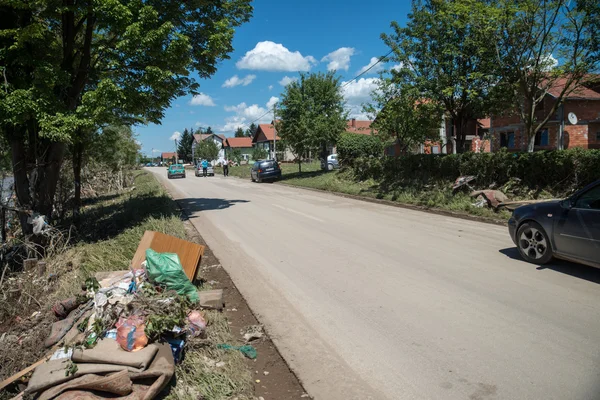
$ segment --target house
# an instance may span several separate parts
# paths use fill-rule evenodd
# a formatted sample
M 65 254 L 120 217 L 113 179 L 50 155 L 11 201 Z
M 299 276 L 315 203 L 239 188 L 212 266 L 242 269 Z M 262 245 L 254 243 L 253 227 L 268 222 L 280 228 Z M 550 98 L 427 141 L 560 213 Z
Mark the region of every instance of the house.
M 196 159 L 197 157 L 195 151 L 197 145 L 203 141 L 210 140 L 217 144 L 219 151 L 218 156 L 216 160 L 211 160 L 212 164 L 223 163 L 225 159 L 225 145 L 226 137 L 223 135 L 219 135 L 213 133 L 209 134 L 193 134 L 192 150 L 193 158 Z
M 252 138 L 252 143 L 254 147 L 261 148 L 266 150 L 270 158 L 274 158 L 274 150 L 277 146 L 277 142 L 281 140 L 280 137 L 275 135 L 275 129 L 272 123 L 268 124 L 259 124 L 259 125 Z M 294 161 L 295 158 L 289 149 L 286 148 L 283 152 L 283 159 L 277 159 L 280 161 Z M 281 148 L 277 148 L 277 153 L 281 154 Z
M 175 163 L 175 162 L 177 158 L 177 153 L 173 152 L 164 152 L 162 153 L 161 154 L 161 161 L 164 163 L 169 163 L 167 162 Z
M 252 138 L 248 137 L 232 137 L 230 138 L 226 138 L 225 144 L 226 156 L 227 158 L 231 158 L 231 150 L 239 149 L 242 155 L 242 159 L 245 161 L 249 161 L 253 150 Z
M 558 107 L 557 111 L 537 134 L 535 140 L 534 150 L 567 149 L 577 147 L 588 149 L 600 149 L 600 82 L 594 84 L 588 84 L 577 87 L 563 99 L 563 104 Z M 493 152 L 505 147 L 510 151 L 527 151 L 528 145 L 528 140 L 524 131 L 525 125 L 515 113 L 507 113 L 492 116 L 490 129 L 492 140 L 491 147 Z M 539 120 L 545 116 L 544 110 L 548 110 L 552 108 L 566 83 L 566 77 L 557 80 L 550 89 L 536 111 Z
M 348 133 L 353 133 L 360 134 L 369 135 L 374 131 L 370 128 L 373 121 L 367 120 L 357 120 L 353 118 L 348 120 L 345 132 Z

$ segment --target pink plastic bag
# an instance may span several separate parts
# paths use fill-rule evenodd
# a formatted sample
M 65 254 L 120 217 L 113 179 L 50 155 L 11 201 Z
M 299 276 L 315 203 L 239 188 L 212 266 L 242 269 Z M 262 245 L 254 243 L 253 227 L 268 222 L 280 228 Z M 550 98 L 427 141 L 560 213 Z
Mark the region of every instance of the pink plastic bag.
M 145 347 L 148 343 L 148 339 L 145 333 L 145 323 L 143 318 L 139 316 L 131 316 L 124 320 L 120 319 L 116 325 L 117 329 L 117 341 L 122 348 L 127 351 L 136 351 Z
M 199 336 L 206 327 L 206 322 L 203 316 L 200 311 L 194 310 L 189 313 L 187 318 L 188 324 L 188 329 L 189 333 L 193 336 Z

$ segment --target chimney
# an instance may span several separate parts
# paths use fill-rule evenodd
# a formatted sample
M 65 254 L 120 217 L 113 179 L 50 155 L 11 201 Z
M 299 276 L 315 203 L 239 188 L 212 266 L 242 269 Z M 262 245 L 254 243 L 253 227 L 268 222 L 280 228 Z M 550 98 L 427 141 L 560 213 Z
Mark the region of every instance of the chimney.
M 353 118 L 351 120 L 351 126 L 354 128 L 356 128 L 356 120 L 357 119 Z

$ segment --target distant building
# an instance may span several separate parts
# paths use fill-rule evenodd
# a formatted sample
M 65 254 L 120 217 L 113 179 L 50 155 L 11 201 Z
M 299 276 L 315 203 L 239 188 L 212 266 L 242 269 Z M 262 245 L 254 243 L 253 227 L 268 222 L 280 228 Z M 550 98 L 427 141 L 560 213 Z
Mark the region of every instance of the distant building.
M 253 150 L 253 145 L 251 137 L 231 137 L 226 139 L 225 144 L 226 158 L 231 159 L 231 155 L 230 151 L 234 149 L 240 149 L 242 156 L 243 161 L 249 161 Z
M 177 155 L 175 152 L 165 152 L 161 153 L 161 161 L 164 163 L 173 163 L 176 161 Z
M 274 148 L 277 147 L 277 153 L 283 152 L 284 157 L 280 161 L 294 161 L 295 157 L 287 148 L 282 151 L 281 147 L 277 145 L 274 141 L 279 141 L 282 139 L 278 136 L 275 136 L 275 129 L 272 122 L 271 124 L 259 124 L 257 129 L 252 138 L 252 142 L 254 147 L 265 149 L 271 159 L 274 157 Z
M 216 143 L 219 150 L 218 156 L 216 160 L 211 160 L 212 165 L 224 162 L 225 158 L 225 144 L 226 138 L 224 135 L 210 134 L 193 134 L 194 139 L 192 143 L 192 152 L 195 163 L 198 161 L 198 157 L 195 152 L 196 146 L 201 142 L 206 140 L 210 140 Z

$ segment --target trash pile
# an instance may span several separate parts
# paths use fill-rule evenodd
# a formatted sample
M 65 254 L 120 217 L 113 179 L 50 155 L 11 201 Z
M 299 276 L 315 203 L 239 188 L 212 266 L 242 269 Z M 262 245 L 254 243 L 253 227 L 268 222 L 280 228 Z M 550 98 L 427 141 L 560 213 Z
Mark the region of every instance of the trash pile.
M 3 382 L 1 388 L 33 371 L 26 390 L 16 397 L 33 396 L 39 399 L 111 398 L 152 399 L 163 389 L 175 373 L 175 364 L 183 360 L 186 341 L 202 339 L 207 325 L 203 311 L 207 309 L 223 309 L 222 290 L 216 290 L 199 292 L 192 283 L 199 262 L 204 250 L 202 246 L 166 235 L 148 231 L 144 236 L 128 270 L 98 273 L 85 281 L 80 294 L 56 303 L 51 309 L 56 319 L 44 344 L 49 349 L 48 356 Z
M 471 205 L 478 208 L 489 207 L 496 211 L 503 205 L 507 203 L 508 198 L 501 190 L 494 190 L 495 185 L 491 185 L 487 190 L 476 190 L 471 186 L 476 180 L 475 176 L 470 175 L 466 176 L 459 176 L 455 181 L 452 188 L 454 194 L 462 190 L 467 190 L 470 192 L 469 196 L 475 198 L 476 202 Z

